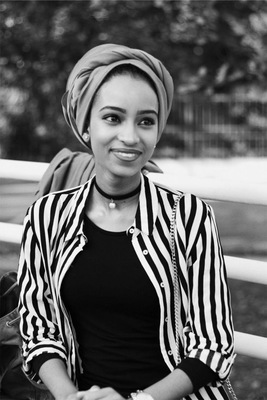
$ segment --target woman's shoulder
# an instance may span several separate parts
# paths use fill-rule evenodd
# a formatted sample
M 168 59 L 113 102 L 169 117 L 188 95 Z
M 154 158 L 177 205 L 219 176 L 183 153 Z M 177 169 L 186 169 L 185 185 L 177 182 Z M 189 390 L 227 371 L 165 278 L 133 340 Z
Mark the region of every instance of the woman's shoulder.
M 154 183 L 158 193 L 158 195 L 161 199 L 164 206 L 168 205 L 172 208 L 176 200 L 178 200 L 178 205 L 176 208 L 177 212 L 184 221 L 188 221 L 189 219 L 192 221 L 200 220 L 204 220 L 210 212 L 212 208 L 207 202 L 193 193 L 189 192 L 185 192 L 177 188 L 159 183 Z
M 175 186 L 168 185 L 164 183 L 162 177 L 164 176 L 163 174 L 159 174 L 158 177 L 158 179 L 153 180 L 149 177 L 145 176 L 144 179 L 147 179 L 150 184 L 156 188 L 157 192 L 163 196 L 173 195 L 174 196 L 179 195 L 183 195 L 184 193 L 180 190 L 173 187 Z
M 175 198 L 179 197 L 178 198 L 188 205 L 202 206 L 206 207 L 208 205 L 205 200 L 199 197 L 195 194 L 191 192 L 184 192 L 183 190 L 170 185 L 166 185 L 160 182 L 153 182 L 159 193 L 166 196 L 172 196 Z
M 82 196 L 88 186 L 88 181 L 85 184 L 70 188 L 51 192 L 35 200 L 29 208 L 27 214 L 39 212 L 39 210 L 43 210 L 53 208 L 54 210 L 63 208 L 67 211 L 73 203 L 77 202 L 77 197 Z
M 32 204 L 37 206 L 40 204 L 53 200 L 64 201 L 66 197 L 73 197 L 80 189 L 83 185 L 75 187 L 72 188 L 59 190 L 57 191 L 53 191 L 37 199 L 37 200 Z

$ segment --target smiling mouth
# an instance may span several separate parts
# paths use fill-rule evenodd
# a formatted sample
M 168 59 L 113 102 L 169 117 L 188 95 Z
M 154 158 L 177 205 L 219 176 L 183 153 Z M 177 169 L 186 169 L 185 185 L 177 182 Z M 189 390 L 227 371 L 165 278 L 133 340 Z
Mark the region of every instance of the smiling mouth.
M 126 161 L 135 161 L 141 154 L 141 152 L 136 150 L 134 150 L 128 151 L 130 150 L 113 149 L 112 152 L 115 156 L 121 160 Z

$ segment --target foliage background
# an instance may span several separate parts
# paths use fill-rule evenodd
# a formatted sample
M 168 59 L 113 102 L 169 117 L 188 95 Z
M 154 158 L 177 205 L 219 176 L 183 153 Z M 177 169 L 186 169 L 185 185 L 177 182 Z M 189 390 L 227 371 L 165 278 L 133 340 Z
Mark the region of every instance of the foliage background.
M 266 0 L 181 0 L 177 1 L 165 0 L 98 0 L 76 1 L 9 1 L 3 0 L 0 5 L 1 27 L 1 54 L 0 58 L 1 72 L 0 104 L 1 108 L 0 126 L 1 130 L 1 143 L 0 154 L 2 158 L 47 161 L 64 146 L 79 150 L 79 145 L 73 137 L 63 119 L 60 103 L 68 75 L 74 64 L 89 48 L 102 43 L 113 42 L 141 48 L 160 58 L 169 69 L 174 79 L 177 97 L 192 94 L 204 95 L 210 97 L 220 94 L 238 93 L 246 97 L 266 99 L 267 37 L 267 7 Z M 267 126 L 265 118 L 263 126 Z

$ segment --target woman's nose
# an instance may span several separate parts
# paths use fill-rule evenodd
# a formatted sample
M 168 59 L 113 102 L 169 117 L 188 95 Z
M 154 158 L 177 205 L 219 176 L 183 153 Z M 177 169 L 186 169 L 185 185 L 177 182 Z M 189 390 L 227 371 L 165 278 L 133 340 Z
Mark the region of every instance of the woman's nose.
M 119 140 L 129 145 L 133 145 L 139 142 L 140 138 L 139 140 L 138 130 L 137 127 L 133 124 L 129 123 L 122 126 L 120 131 L 118 135 Z

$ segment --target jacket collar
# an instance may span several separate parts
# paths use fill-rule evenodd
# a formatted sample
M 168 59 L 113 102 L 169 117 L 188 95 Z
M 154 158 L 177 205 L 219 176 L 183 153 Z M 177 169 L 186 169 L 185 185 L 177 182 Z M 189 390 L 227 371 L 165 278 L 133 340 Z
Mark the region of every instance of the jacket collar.
M 151 235 L 153 231 L 155 223 L 158 213 L 158 192 L 156 187 L 152 181 L 147 177 L 142 174 L 141 177 L 142 184 L 141 185 L 141 190 L 139 199 L 139 203 L 137 211 L 135 218 L 135 227 L 147 235 Z
M 158 192 L 156 187 L 151 180 L 142 174 L 141 175 L 141 188 L 138 207 L 135 217 L 134 225 L 137 230 L 142 232 L 147 235 L 151 235 L 153 231 L 158 212 Z M 64 240 L 67 241 L 78 235 L 83 235 L 83 222 L 86 203 L 93 181 L 93 177 L 84 184 L 78 187 L 76 192 L 74 194 L 70 204 L 67 226 L 69 227 L 68 232 Z
M 76 191 L 73 196 L 71 200 L 70 207 L 68 213 L 69 213 L 67 222 L 68 232 L 64 240 L 67 241 L 78 235 L 83 235 L 83 223 L 86 203 L 90 190 L 92 183 L 92 178 L 84 184 L 76 188 Z

